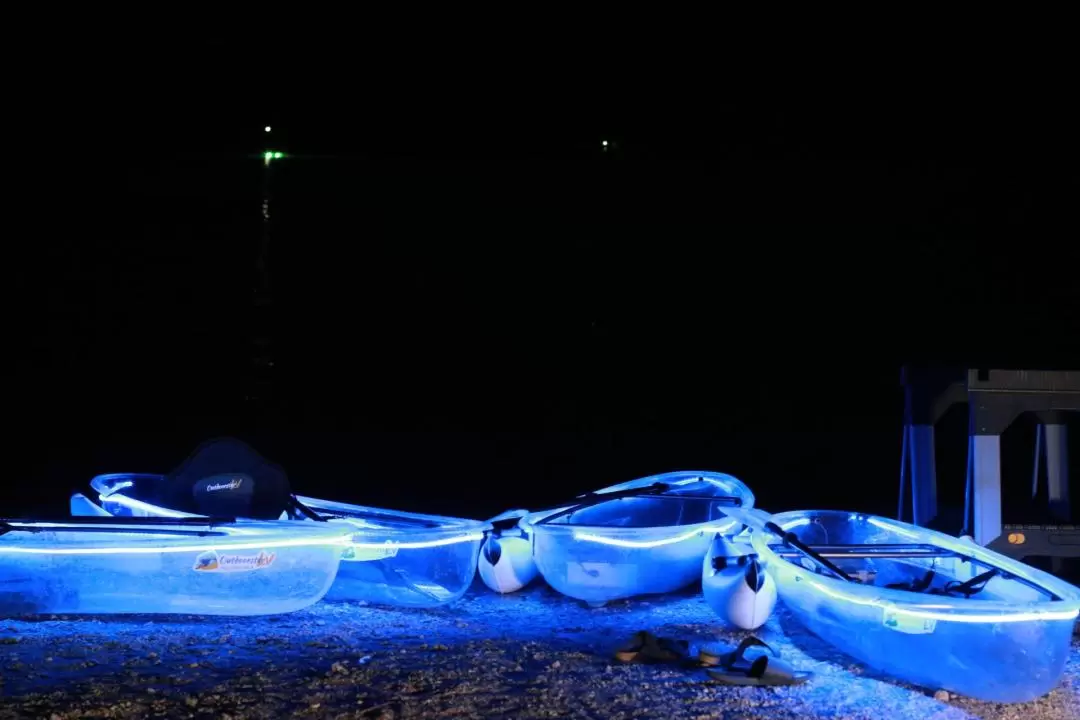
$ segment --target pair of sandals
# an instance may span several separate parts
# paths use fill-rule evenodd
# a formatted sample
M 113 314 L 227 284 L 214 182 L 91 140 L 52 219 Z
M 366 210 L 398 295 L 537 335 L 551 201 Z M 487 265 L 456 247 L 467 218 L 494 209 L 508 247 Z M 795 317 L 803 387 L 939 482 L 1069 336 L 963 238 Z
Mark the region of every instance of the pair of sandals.
M 811 673 L 796 670 L 780 658 L 779 653 L 760 639 L 748 636 L 732 651 L 720 651 L 711 647 L 704 647 L 700 649 L 696 658 L 690 655 L 689 642 L 656 636 L 646 631 L 640 631 L 614 653 L 617 661 L 624 663 L 674 663 L 691 668 L 705 668 L 709 677 L 724 685 L 741 686 L 788 686 L 801 685 L 809 680 Z M 750 658 L 746 658 L 746 651 L 754 647 L 764 648 L 765 652 Z

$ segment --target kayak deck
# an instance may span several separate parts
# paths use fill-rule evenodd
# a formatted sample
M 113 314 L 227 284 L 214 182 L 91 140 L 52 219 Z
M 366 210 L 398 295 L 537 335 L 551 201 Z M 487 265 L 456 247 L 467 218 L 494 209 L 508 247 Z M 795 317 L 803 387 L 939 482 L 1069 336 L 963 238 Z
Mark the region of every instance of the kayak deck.
M 947 593 L 951 582 L 964 583 L 983 576 L 987 582 L 993 579 L 1017 582 L 1053 601 L 1059 601 L 1063 599 L 1050 589 L 1009 573 L 961 552 L 931 544 L 897 544 L 816 545 L 807 547 L 820 557 L 838 561 L 837 566 L 857 582 L 888 587 L 896 585 L 910 585 L 910 587 L 895 587 L 891 589 L 906 589 L 914 592 Z M 802 551 L 790 549 L 780 543 L 769 546 L 776 555 L 787 560 L 798 560 L 806 567 L 807 556 Z M 967 597 L 971 599 L 1004 599 L 991 592 L 984 595 L 981 587 Z M 955 572 L 958 564 L 968 566 L 964 578 L 949 575 Z M 923 563 L 928 559 L 932 561 L 949 560 L 955 561 L 947 565 L 939 562 Z M 928 577 L 927 573 L 932 573 L 937 577 Z M 886 564 L 880 561 L 895 561 Z M 977 570 L 973 576 L 970 570 Z

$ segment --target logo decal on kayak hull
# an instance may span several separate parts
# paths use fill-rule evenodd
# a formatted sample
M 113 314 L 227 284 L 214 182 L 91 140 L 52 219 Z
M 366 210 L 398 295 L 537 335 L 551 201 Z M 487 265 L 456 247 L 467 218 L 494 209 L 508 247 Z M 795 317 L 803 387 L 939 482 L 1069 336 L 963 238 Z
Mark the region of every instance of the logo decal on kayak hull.
M 894 610 L 884 609 L 883 614 L 883 624 L 890 629 L 907 634 L 932 634 L 936 627 L 936 620 L 931 618 L 917 617 L 903 613 L 899 613 Z
M 276 554 L 261 551 L 256 554 L 239 554 L 219 553 L 215 551 L 206 551 L 197 557 L 192 570 L 203 572 L 243 572 L 259 570 L 271 566 L 276 558 Z

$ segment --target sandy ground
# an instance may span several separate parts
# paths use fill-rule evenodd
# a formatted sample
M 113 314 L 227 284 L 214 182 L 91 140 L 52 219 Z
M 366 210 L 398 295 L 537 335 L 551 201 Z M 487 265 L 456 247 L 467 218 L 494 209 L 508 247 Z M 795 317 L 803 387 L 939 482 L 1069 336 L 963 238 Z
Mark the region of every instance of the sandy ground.
M 283 717 L 380 718 L 482 717 L 543 718 L 973 718 L 1080 719 L 1080 637 L 1075 644 L 1063 684 L 1047 697 L 1025 705 L 994 705 L 956 697 L 937 700 L 929 691 L 898 685 L 840 655 L 800 628 L 782 609 L 758 635 L 777 646 L 796 667 L 817 673 L 807 686 L 777 689 L 729 688 L 712 683 L 703 672 L 668 667 L 613 664 L 610 651 L 635 630 L 645 629 L 698 642 L 722 641 L 733 646 L 741 636 L 717 630 L 714 616 L 697 593 L 619 603 L 592 610 L 541 585 L 512 596 L 497 596 L 479 587 L 450 608 L 428 611 L 405 611 L 323 602 L 304 612 L 279 617 L 222 619 L 150 616 L 0 620 L 0 718 L 279 718 Z

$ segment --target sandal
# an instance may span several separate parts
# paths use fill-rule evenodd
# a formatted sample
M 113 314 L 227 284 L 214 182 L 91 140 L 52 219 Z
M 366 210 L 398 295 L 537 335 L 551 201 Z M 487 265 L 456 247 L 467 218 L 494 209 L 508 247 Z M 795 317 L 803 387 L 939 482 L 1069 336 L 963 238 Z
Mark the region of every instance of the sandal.
M 614 653 L 615 659 L 623 663 L 656 663 L 679 662 L 685 661 L 689 654 L 689 646 L 687 641 L 658 637 L 647 631 L 639 631 Z
M 758 638 L 749 637 L 744 639 L 734 651 L 723 653 L 716 653 L 703 647 L 698 656 L 703 664 L 712 665 L 707 671 L 709 676 L 722 684 L 736 686 L 788 686 L 801 685 L 810 679 L 812 673 L 794 670 L 787 662 L 780 659 L 779 653 Z M 764 647 L 767 652 L 749 661 L 745 656 L 746 650 L 752 647 Z
M 749 662 L 744 656 L 747 649 L 754 647 L 761 647 L 774 657 L 779 658 L 779 653 L 766 643 L 755 637 L 748 637 L 743 639 L 736 649 L 732 651 L 717 651 L 715 644 L 702 646 L 699 651 L 699 658 L 703 666 L 714 667 L 730 667 L 741 661 L 745 663 Z

